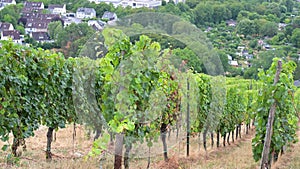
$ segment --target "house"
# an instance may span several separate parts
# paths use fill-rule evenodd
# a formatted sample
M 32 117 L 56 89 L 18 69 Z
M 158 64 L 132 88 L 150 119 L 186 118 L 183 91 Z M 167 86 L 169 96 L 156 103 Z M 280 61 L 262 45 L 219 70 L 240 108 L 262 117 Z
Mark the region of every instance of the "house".
M 5 6 L 10 5 L 16 5 L 16 1 L 14 0 L 0 0 L 0 10 L 4 9 Z
M 14 0 L 0 0 L 0 5 L 1 3 L 4 7 L 8 5 L 16 5 L 16 1 Z
M 114 8 L 115 7 L 121 6 L 125 8 L 125 7 L 130 6 L 132 8 L 138 8 L 145 7 L 155 9 L 162 5 L 162 0 L 88 0 L 91 2 L 96 2 L 94 3 L 98 4 L 102 2 L 109 4 L 113 4 Z M 178 0 L 176 1 L 178 2 Z M 180 1 L 182 0 L 179 0 Z
M 74 13 L 66 13 L 66 15 L 64 16 L 69 17 L 76 17 L 76 14 Z
M 232 61 L 233 60 L 232 56 L 228 55 L 227 54 L 228 61 Z
M 263 46 L 265 50 L 270 50 L 271 48 L 271 46 L 270 45 L 265 43 Z
M 237 22 L 231 19 L 227 21 L 226 20 L 226 25 L 234 27 L 237 25 Z
M 14 43 L 22 44 L 22 40 L 20 34 L 20 32 L 16 30 L 4 30 L 6 31 L 2 31 L 1 34 L 1 40 L 7 40 L 11 39 Z
M 237 55 L 241 57 L 243 56 L 243 51 L 245 50 L 245 46 L 238 46 L 236 54 Z
M 233 60 L 228 62 L 230 63 L 229 64 L 234 67 L 238 67 L 239 65 L 237 61 Z
M 121 4 L 124 8 L 128 6 L 129 6 L 133 8 L 139 8 L 144 7 L 153 9 L 157 9 L 158 7 L 162 5 L 162 1 L 160 0 L 123 0 L 121 3 Z
M 48 24 L 53 21 L 61 21 L 63 24 L 63 21 L 59 14 L 51 14 L 33 13 L 25 13 L 27 14 L 23 14 L 21 18 L 20 18 L 18 22 L 22 22 L 25 27 L 25 33 L 28 34 L 32 32 L 47 32 Z
M 94 30 L 99 31 L 103 30 L 103 29 L 106 24 L 106 23 L 100 20 L 89 20 L 88 23 L 88 25 L 92 27 Z
M 10 23 L 6 23 L 0 22 L 0 32 L 7 30 L 14 30 L 14 28 L 12 24 Z
M 32 33 L 33 32 L 47 32 L 48 24 L 49 23 L 44 21 L 40 21 L 38 22 L 27 22 L 25 26 L 25 33 L 28 34 Z
M 208 27 L 204 32 L 206 33 L 212 30 L 213 28 L 212 27 Z
M 109 21 L 113 21 L 117 20 L 117 15 L 115 13 L 107 11 L 105 11 L 101 19 L 104 20 Z
M 24 4 L 24 8 L 31 9 L 44 9 L 44 3 L 42 2 L 31 2 L 25 1 Z
M 246 57 L 244 58 L 248 60 L 253 59 L 254 55 L 252 54 L 248 54 L 244 55 Z
M 283 23 L 279 23 L 278 25 L 278 29 L 279 31 L 284 29 L 287 25 L 288 24 Z
M 78 18 L 74 17 L 77 15 L 74 13 L 67 13 L 66 16 L 63 16 L 62 19 L 64 22 L 64 27 L 66 27 L 73 23 L 78 24 L 82 22 L 82 20 Z
M 61 5 L 55 4 L 50 5 L 48 6 L 48 10 L 49 10 L 51 14 L 56 14 L 65 15 L 66 13 L 66 5 L 65 4 Z
M 96 18 L 96 11 L 92 8 L 78 8 L 76 12 L 76 17 L 81 19 L 88 18 Z
M 245 46 L 238 46 L 238 48 L 237 49 L 241 51 L 243 51 L 245 48 Z
M 30 35 L 34 40 L 40 43 L 48 42 L 49 43 L 53 42 L 53 40 L 51 40 L 49 34 L 46 32 L 32 32 Z
M 42 13 L 43 9 L 44 11 L 44 6 L 43 2 L 30 2 L 26 1 L 25 3 L 24 1 L 24 6 L 21 12 L 22 16 L 23 15 L 27 13 Z
M 259 41 L 258 39 L 258 45 L 262 46 L 264 43 L 264 41 L 260 39 Z
M 21 11 L 21 15 L 23 15 L 29 13 L 42 13 L 43 9 L 28 8 L 23 8 Z

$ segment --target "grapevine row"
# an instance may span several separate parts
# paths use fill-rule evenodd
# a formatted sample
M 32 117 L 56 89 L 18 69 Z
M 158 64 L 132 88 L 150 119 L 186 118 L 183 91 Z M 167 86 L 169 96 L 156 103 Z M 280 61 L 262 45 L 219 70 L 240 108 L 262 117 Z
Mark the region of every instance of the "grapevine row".
M 275 120 L 275 125 L 271 153 L 278 154 L 288 142 L 295 141 L 295 137 L 297 122 L 296 106 L 299 96 L 298 92 L 294 95 L 295 90 L 290 79 L 295 68 L 293 62 L 285 63 L 282 73 L 280 83 L 275 86 L 271 85 L 275 67 L 274 63 L 269 71 L 260 73 L 260 81 L 247 80 L 236 78 L 225 78 L 221 76 L 209 76 L 182 69 L 186 64 L 172 65 L 172 49 L 161 50 L 160 45 L 146 36 L 141 36 L 139 40 L 132 44 L 127 36 L 122 31 L 114 29 L 105 29 L 103 33 L 108 53 L 102 58 L 95 60 L 87 58 L 65 58 L 60 54 L 14 45 L 10 42 L 3 42 L 0 52 L 0 76 L 1 80 L 0 85 L 0 139 L 8 142 L 10 132 L 14 138 L 11 152 L 17 157 L 17 147 L 25 144 L 25 139 L 33 135 L 40 125 L 48 126 L 46 158 L 51 160 L 51 145 L 53 131 L 59 128 L 64 128 L 67 123 L 83 124 L 96 130 L 95 140 L 102 135 L 105 131 L 109 131 L 111 141 L 116 140 L 115 153 L 115 168 L 121 168 L 123 148 L 125 144 L 124 166 L 129 169 L 129 154 L 134 144 L 146 142 L 149 147 L 160 138 L 163 143 L 164 158 L 168 161 L 168 151 L 166 139 L 166 133 L 169 128 L 174 128 L 178 132 L 183 127 L 192 134 L 203 133 L 203 145 L 206 150 L 206 134 L 211 132 L 211 139 L 216 132 L 217 138 L 217 147 L 220 147 L 220 137 L 223 137 L 223 145 L 229 142 L 230 134 L 233 141 L 241 136 L 241 124 L 246 125 L 247 134 L 252 121 L 256 128 L 256 135 L 253 141 L 254 160 L 259 160 L 262 149 L 268 110 L 271 103 L 278 102 L 276 117 L 282 120 Z M 90 155 L 96 155 L 102 152 L 96 145 Z

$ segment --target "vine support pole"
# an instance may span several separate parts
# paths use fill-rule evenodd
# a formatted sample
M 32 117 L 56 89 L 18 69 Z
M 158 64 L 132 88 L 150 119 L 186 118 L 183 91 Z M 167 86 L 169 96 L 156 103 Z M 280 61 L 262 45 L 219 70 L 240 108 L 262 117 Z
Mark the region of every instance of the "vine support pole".
M 189 78 L 187 78 L 187 120 L 186 118 L 187 122 L 187 146 L 186 144 L 187 148 L 187 156 L 189 156 L 189 146 L 190 130 L 190 123 L 189 119 L 190 113 L 189 96 L 190 85 L 189 82 Z
M 114 169 L 121 169 L 122 167 L 122 156 L 123 150 L 124 138 L 124 134 L 122 133 L 117 133 L 115 139 L 115 152 L 114 157 L 115 155 L 114 162 Z M 125 75 L 121 64 L 121 62 L 120 60 L 120 73 L 121 77 L 125 77 L 123 76 Z M 124 87 L 122 83 L 121 86 L 119 88 L 119 92 L 123 91 L 124 89 Z M 121 59 L 122 61 L 124 54 L 125 56 L 125 51 L 121 51 L 121 55 L 122 57 Z
M 271 106 L 269 113 L 267 126 L 266 127 L 266 132 L 264 145 L 262 155 L 260 167 L 262 169 L 270 169 L 271 167 L 271 163 L 269 160 L 270 148 L 272 135 L 273 129 L 273 124 L 275 115 L 276 105 L 277 107 L 276 100 Z M 275 85 L 277 84 L 279 80 L 279 76 L 282 69 L 282 63 L 279 59 L 276 72 L 273 85 Z

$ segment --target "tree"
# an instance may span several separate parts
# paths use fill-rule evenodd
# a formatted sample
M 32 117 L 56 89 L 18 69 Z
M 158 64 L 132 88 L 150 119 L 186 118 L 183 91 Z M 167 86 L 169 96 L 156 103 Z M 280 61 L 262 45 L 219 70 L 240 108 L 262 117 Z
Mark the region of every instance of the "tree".
M 257 29 L 255 23 L 252 21 L 248 19 L 244 19 L 240 21 L 237 26 L 237 33 L 245 35 L 245 36 L 255 34 L 253 33 L 257 33 Z
M 198 5 L 200 1 L 198 0 L 186 0 L 185 3 L 192 9 L 196 7 Z
M 20 14 L 22 7 L 22 6 L 18 4 L 19 5 L 10 5 L 3 7 L 5 8 L 0 11 L 0 21 L 3 22 L 7 22 L 12 23 L 14 27 L 16 27 L 18 19 L 20 18 Z
M 256 12 L 261 15 L 264 15 L 266 10 L 266 6 L 262 4 L 258 4 L 255 9 Z
M 250 12 L 245 10 L 241 10 L 243 11 L 240 11 L 237 17 L 237 20 L 240 21 L 244 19 L 249 19 L 249 16 Z
M 213 18 L 213 22 L 218 24 L 219 23 L 224 20 L 229 19 L 232 17 L 231 13 L 225 6 L 220 4 L 215 4 L 217 5 L 213 5 L 213 12 L 212 16 Z
M 227 8 L 231 11 L 232 19 L 235 19 L 233 20 L 237 19 L 237 17 L 240 11 L 244 10 L 244 8 L 242 4 L 237 2 L 232 2 L 234 3 L 229 3 L 227 4 Z
M 293 32 L 292 34 L 291 41 L 295 47 L 300 47 L 300 28 L 296 28 Z
M 249 44 L 250 47 L 254 49 L 255 48 L 256 48 L 258 44 L 258 40 L 256 39 L 252 40 L 251 40 Z
M 11 23 L 15 28 L 17 24 L 17 19 L 8 14 L 5 14 L 2 20 L 4 22 Z
M 272 44 L 275 45 L 282 45 L 284 43 L 285 39 L 285 34 L 281 32 L 278 33 L 278 34 L 273 37 L 270 41 L 271 46 Z
M 23 26 L 19 25 L 18 25 L 14 28 L 20 32 L 20 34 L 23 34 L 24 36 L 25 32 L 25 28 Z
M 300 28 L 300 16 L 295 17 L 292 21 L 292 24 L 294 28 Z
M 262 25 L 260 25 L 259 30 L 260 35 L 263 36 L 267 36 L 272 37 L 277 34 L 278 28 L 277 24 L 273 22 L 268 21 Z
M 279 4 L 272 2 L 273 3 L 268 3 L 267 7 L 266 5 L 267 11 L 266 9 L 265 15 L 272 14 L 278 17 L 278 19 L 281 15 L 281 10 L 279 6 Z
M 105 11 L 113 11 L 114 8 L 112 4 L 108 4 L 104 2 L 100 2 L 99 4 L 91 3 L 89 6 L 89 7 L 94 8 L 96 12 L 96 16 L 100 18 L 101 18 Z
M 188 67 L 195 71 L 199 73 L 202 72 L 203 63 L 202 62 L 200 58 L 191 50 L 187 48 L 183 48 L 185 49 L 175 49 L 173 50 L 173 54 L 181 60 L 187 61 L 186 62 Z
M 230 67 L 228 66 L 230 66 L 228 62 L 228 56 L 225 52 L 225 51 L 218 50 L 218 54 L 222 63 L 224 69 L 224 73 L 225 72 L 229 71 Z
M 57 21 L 49 23 L 48 28 L 48 32 L 50 36 L 51 39 L 56 40 L 58 39 L 58 36 L 61 31 L 62 33 L 63 26 L 61 22 L 60 21 Z
M 195 24 L 199 26 L 203 25 L 207 22 L 212 22 L 213 20 L 213 7 L 210 5 L 206 5 L 208 4 L 202 2 L 200 3 L 195 7 L 194 12 Z
M 294 1 L 292 0 L 285 0 L 281 3 L 286 6 L 287 12 L 292 12 L 293 10 L 294 5 Z

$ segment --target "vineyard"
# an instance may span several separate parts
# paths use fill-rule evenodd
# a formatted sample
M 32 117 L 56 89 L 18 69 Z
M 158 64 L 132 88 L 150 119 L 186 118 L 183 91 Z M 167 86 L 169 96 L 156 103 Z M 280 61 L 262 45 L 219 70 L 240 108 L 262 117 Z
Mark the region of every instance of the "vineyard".
M 102 58 L 92 59 L 87 57 L 73 58 L 66 58 L 62 55 L 48 51 L 15 45 L 10 42 L 3 42 L 0 51 L 0 138 L 5 143 L 1 150 L 9 152 L 6 159 L 11 162 L 23 155 L 18 152 L 21 146 L 24 150 L 28 146 L 26 140 L 32 138 L 43 127 L 46 132 L 45 158 L 49 161 L 55 157 L 51 150 L 51 144 L 61 128 L 68 126 L 74 129 L 71 140 L 76 140 L 78 127 L 83 127 L 85 132 L 89 135 L 94 132 L 94 141 L 88 153 L 84 154 L 82 158 L 86 160 L 95 159 L 94 168 L 98 168 L 105 159 L 105 153 L 113 155 L 112 165 L 115 169 L 136 167 L 131 161 L 138 159 L 147 159 L 143 168 L 151 168 L 150 159 L 160 155 L 165 162 L 171 160 L 170 155 L 171 147 L 179 142 L 184 144 L 183 152 L 189 157 L 191 151 L 195 152 L 197 146 L 193 141 L 198 138 L 198 143 L 202 145 L 204 151 L 217 147 L 229 146 L 243 137 L 242 132 L 249 133 L 255 128 L 255 134 L 252 140 L 252 147 L 253 157 L 256 162 L 262 160 L 261 165 L 270 168 L 271 164 L 277 160 L 279 155 L 284 153 L 289 145 L 297 141 L 297 129 L 300 92 L 294 85 L 293 76 L 296 66 L 294 62 L 281 60 L 275 58 L 269 70 L 260 72 L 258 81 L 239 78 L 230 78 L 219 75 L 214 76 L 198 73 L 187 67 L 185 61 L 174 61 L 171 48 L 161 50 L 160 44 L 143 35 L 135 43 L 131 43 L 129 38 L 122 31 L 114 29 L 103 30 L 107 52 Z M 270 144 L 266 144 L 269 136 Z

